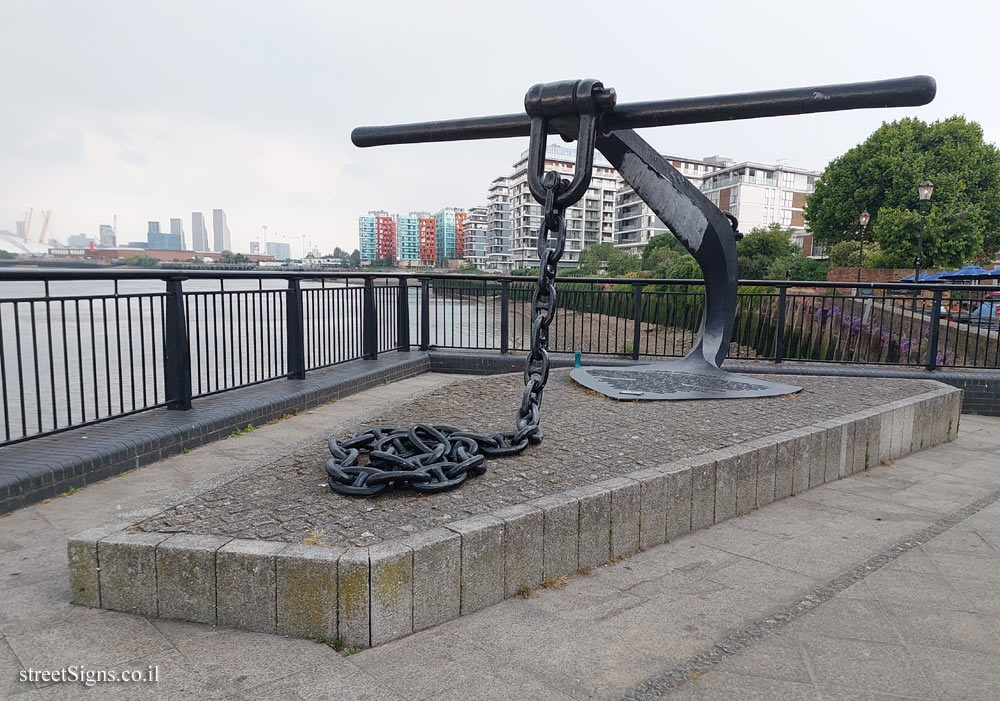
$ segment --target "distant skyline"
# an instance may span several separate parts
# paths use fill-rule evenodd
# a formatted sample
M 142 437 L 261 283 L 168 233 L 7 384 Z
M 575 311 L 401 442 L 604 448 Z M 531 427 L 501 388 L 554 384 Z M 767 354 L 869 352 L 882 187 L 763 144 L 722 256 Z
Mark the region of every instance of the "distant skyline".
M 513 0 L 501 6 L 464 2 L 375 2 L 356 7 L 309 1 L 286 3 L 177 0 L 159 4 L 109 0 L 7 0 L 0 7 L 0 41 L 18 66 L 0 73 L 0 91 L 9 107 L 0 113 L 0 229 L 12 229 L 28 207 L 52 211 L 51 234 L 64 241 L 77 232 L 93 236 L 117 214 L 119 241 L 140 240 L 149 221 L 225 209 L 234 249 L 246 251 L 267 224 L 269 239 L 288 241 L 298 250 L 303 236 L 324 251 L 357 248 L 357 216 L 374 208 L 403 211 L 483 204 L 491 178 L 507 173 L 527 144 L 525 139 L 355 149 L 348 137 L 353 126 L 516 112 L 531 83 L 593 76 L 616 88 L 622 102 L 869 80 L 925 73 L 938 79 L 938 97 L 928 107 L 839 113 L 643 130 L 643 135 L 662 152 L 692 157 L 714 155 L 822 170 L 828 161 L 863 140 L 883 122 L 910 116 L 932 121 L 960 113 L 982 125 L 988 142 L 1000 140 L 1000 98 L 981 77 L 1000 62 L 995 33 L 1000 11 L 989 3 L 845 2 L 820 6 L 798 2 L 687 4 L 652 2 L 541 4 Z M 169 50 L 148 50 L 157 37 L 169 40 Z

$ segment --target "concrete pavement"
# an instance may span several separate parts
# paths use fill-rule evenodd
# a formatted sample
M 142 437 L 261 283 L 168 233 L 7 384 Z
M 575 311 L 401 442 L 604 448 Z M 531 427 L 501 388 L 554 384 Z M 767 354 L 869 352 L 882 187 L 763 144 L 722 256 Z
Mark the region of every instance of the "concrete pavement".
M 67 603 L 66 537 L 262 454 L 284 451 L 309 437 L 461 377 L 425 375 L 368 391 L 236 438 L 229 439 L 0 518 L 0 698 L 32 699 L 87 698 L 489 699 L 679 698 L 802 699 L 996 698 L 1000 681 L 1000 419 L 963 416 L 958 440 L 782 501 L 586 574 L 383 646 L 346 656 L 320 643 L 76 607 Z M 102 684 L 88 689 L 76 683 L 19 683 L 20 670 L 71 666 L 99 669 L 159 667 L 159 683 Z

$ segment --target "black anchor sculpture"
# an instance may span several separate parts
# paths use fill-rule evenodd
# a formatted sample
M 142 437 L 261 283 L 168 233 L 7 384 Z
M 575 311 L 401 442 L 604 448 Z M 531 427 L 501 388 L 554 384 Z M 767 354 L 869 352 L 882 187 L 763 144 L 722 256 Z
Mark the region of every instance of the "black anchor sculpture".
M 769 396 L 798 391 L 797 387 L 727 373 L 720 368 L 728 350 L 735 319 L 738 279 L 735 220 L 718 208 L 633 130 L 638 128 L 856 109 L 923 105 L 934 99 L 936 82 L 926 75 L 879 81 L 617 105 L 614 91 L 593 80 L 573 81 L 533 86 L 525 98 L 526 113 L 392 126 L 358 127 L 351 137 L 356 146 L 511 137 L 533 135 L 533 147 L 529 149 L 529 174 L 541 171 L 544 154 L 544 135 L 531 128 L 532 120 L 547 118 L 545 133 L 558 133 L 565 141 L 579 140 L 574 187 L 579 198 L 589 181 L 591 156 L 580 152 L 596 148 L 694 257 L 702 269 L 705 286 L 705 301 L 698 337 L 688 356 L 678 361 L 623 368 L 579 367 L 570 374 L 578 383 L 617 399 L 674 399 Z M 580 121 L 597 120 L 596 138 L 588 139 Z
M 735 219 L 721 211 L 634 132 L 634 128 L 850 109 L 924 104 L 934 98 L 934 79 L 921 76 L 884 81 L 616 106 L 616 92 L 591 79 L 535 85 L 525 94 L 525 115 L 520 114 L 404 125 L 356 128 L 351 135 L 356 146 L 529 136 L 528 188 L 544 212 L 538 234 L 539 278 L 532 297 L 531 341 L 524 374 L 525 387 L 513 430 L 481 435 L 446 425 L 382 426 L 370 428 L 348 439 L 330 438 L 331 459 L 325 464 L 331 489 L 347 496 L 374 496 L 391 488 L 406 487 L 426 494 L 453 489 L 486 470 L 485 459 L 513 455 L 542 440 L 541 403 L 550 368 L 548 348 L 549 329 L 557 310 L 556 274 L 566 241 L 566 209 L 576 203 L 589 187 L 595 149 L 601 152 L 699 262 L 705 282 L 705 302 L 697 341 L 688 355 L 679 361 L 626 368 L 576 368 L 570 376 L 580 384 L 617 399 L 677 399 L 775 396 L 795 392 L 801 388 L 724 372 L 720 367 L 728 350 L 735 319 L 738 279 Z M 551 132 L 578 143 L 572 182 L 544 170 L 547 137 Z

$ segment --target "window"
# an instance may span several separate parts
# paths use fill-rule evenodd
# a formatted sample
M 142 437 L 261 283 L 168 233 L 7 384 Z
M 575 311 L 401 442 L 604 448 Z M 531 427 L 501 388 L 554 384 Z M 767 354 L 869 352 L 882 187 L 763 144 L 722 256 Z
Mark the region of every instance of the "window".
M 782 207 L 791 207 L 793 199 L 793 193 L 787 190 L 782 192 Z
M 795 173 L 785 172 L 783 174 L 783 187 L 790 188 L 794 187 L 795 179 Z

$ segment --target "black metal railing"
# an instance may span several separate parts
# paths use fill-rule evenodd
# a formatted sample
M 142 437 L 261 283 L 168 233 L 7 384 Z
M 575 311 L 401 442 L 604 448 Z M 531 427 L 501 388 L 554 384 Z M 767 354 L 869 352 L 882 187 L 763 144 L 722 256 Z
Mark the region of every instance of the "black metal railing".
M 394 350 L 449 348 L 508 353 L 525 350 L 530 336 L 530 302 L 535 279 L 509 276 L 118 270 L 5 269 L 0 274 L 0 446 L 157 407 L 188 409 L 194 399 L 280 378 L 301 379 L 308 372 Z M 1000 368 L 1000 287 L 977 285 L 936 285 L 745 281 L 740 288 L 730 358 L 953 368 Z M 701 281 L 564 277 L 559 280 L 559 315 L 550 328 L 551 351 L 637 359 L 681 357 L 688 352 L 697 335 L 704 302 Z

